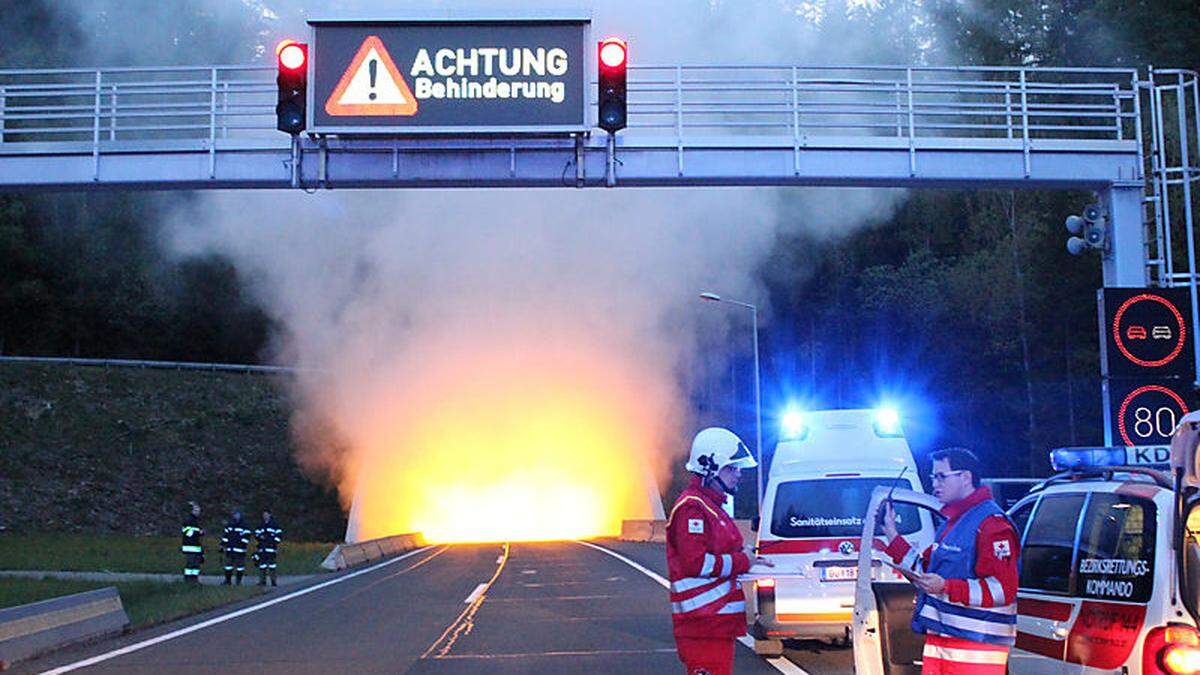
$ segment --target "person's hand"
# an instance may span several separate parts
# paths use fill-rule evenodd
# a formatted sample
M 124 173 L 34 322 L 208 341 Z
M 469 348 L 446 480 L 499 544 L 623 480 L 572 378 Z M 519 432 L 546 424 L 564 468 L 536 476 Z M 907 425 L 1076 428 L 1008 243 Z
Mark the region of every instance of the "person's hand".
M 942 594 L 945 589 L 945 579 L 937 574 L 931 573 L 922 574 L 914 583 L 919 588 L 927 594 L 936 596 Z
M 897 527 L 897 520 L 895 511 L 892 504 L 891 500 L 886 500 L 883 504 L 883 522 L 882 524 L 884 533 L 889 542 L 897 538 L 899 535 Z

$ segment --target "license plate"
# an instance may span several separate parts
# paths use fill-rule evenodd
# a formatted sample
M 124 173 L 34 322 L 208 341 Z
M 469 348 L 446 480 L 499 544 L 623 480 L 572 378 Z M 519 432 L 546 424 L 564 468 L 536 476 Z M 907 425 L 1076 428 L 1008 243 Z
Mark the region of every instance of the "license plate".
M 823 581 L 852 581 L 857 580 L 857 576 L 858 568 L 849 566 L 834 566 L 830 567 L 825 567 L 821 568 L 821 577 Z

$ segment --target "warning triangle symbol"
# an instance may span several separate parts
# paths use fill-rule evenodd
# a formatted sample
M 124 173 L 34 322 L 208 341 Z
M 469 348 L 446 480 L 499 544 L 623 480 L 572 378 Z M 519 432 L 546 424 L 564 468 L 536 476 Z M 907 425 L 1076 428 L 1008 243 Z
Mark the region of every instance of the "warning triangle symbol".
M 410 116 L 416 114 L 418 107 L 417 101 L 379 37 L 370 34 L 365 39 L 335 88 L 325 103 L 325 111 L 331 116 Z

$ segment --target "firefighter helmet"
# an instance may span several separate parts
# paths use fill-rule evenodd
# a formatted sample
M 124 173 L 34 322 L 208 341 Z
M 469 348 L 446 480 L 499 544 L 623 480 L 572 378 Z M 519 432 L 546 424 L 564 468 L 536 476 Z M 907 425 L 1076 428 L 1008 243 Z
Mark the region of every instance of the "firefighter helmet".
M 757 463 L 746 446 L 737 435 L 728 429 L 717 427 L 710 427 L 700 431 L 694 438 L 686 470 L 706 477 L 715 476 L 718 471 L 727 466 L 734 466 L 740 469 L 756 468 Z

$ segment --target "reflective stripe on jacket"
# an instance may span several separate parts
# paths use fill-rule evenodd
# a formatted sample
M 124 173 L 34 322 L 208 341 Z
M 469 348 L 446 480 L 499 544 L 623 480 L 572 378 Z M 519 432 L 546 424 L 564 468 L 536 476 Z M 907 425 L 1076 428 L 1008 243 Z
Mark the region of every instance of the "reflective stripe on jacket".
M 1005 598 L 1008 603 L 986 608 L 950 601 L 946 594 L 936 597 L 920 592 L 913 617 L 912 628 L 919 633 L 930 633 L 992 644 L 1010 646 L 1016 641 L 1016 598 Z M 975 578 L 976 536 L 984 520 L 997 515 L 1004 517 L 1003 512 L 995 502 L 989 499 L 978 503 L 954 522 L 947 532 L 945 522 L 939 526 L 935 545 L 929 560 L 928 572 L 935 573 L 946 579 L 967 579 L 971 600 L 982 593 L 982 584 L 989 581 Z M 989 583 L 989 590 L 993 598 L 1003 597 L 1003 590 L 997 591 Z
M 283 529 L 278 526 L 276 521 L 273 519 L 264 523 L 254 531 L 254 535 L 257 542 L 257 551 L 265 553 L 274 553 L 282 540 Z
M 181 528 L 181 551 L 184 553 L 202 553 L 202 538 L 204 534 L 204 530 L 200 527 L 197 519 L 189 514 L 186 518 Z
M 221 544 L 226 552 L 239 553 L 245 553 L 249 544 L 251 536 L 251 530 L 245 527 L 243 523 L 239 522 L 231 522 L 226 525 L 222 533 Z
M 737 637 L 746 632 L 744 595 L 736 577 L 748 570 L 751 562 L 743 550 L 743 538 L 734 521 L 722 508 L 723 493 L 702 487 L 699 476 L 695 476 L 674 505 L 667 523 L 667 558 L 670 583 L 670 596 L 674 633 L 678 637 L 716 638 Z

